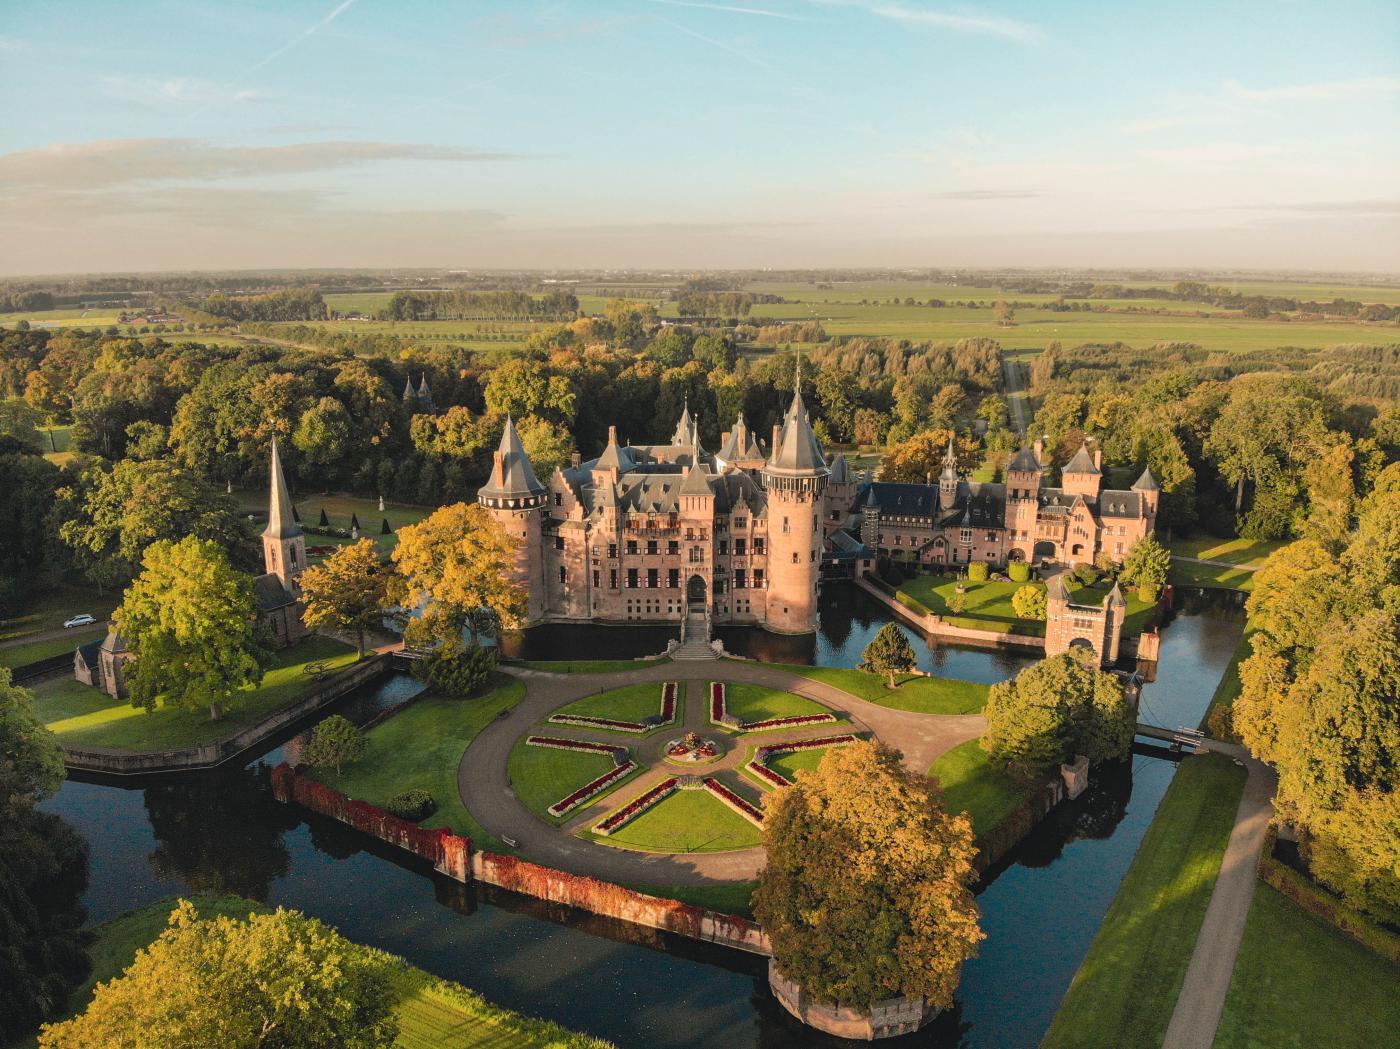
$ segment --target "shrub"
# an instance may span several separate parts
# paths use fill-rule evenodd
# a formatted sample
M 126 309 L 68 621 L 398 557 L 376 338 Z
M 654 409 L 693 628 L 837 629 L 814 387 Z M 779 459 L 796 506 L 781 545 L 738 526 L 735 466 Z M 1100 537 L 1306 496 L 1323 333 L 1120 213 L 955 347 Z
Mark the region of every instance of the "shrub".
M 950 612 L 956 615 L 962 614 L 966 610 L 967 599 L 965 594 L 961 593 L 955 593 L 952 598 L 948 601 L 947 605 Z
M 415 668 L 415 675 L 432 687 L 445 694 L 466 697 L 486 686 L 497 666 L 496 649 L 477 646 L 473 646 L 461 651 L 435 651 L 421 660 Z
M 1210 710 L 1207 720 L 1207 730 L 1212 737 L 1223 741 L 1239 743 L 1239 739 L 1234 729 L 1232 707 L 1226 703 L 1220 703 Z
M 968 564 L 967 569 L 967 579 L 971 582 L 987 582 L 990 573 L 988 564 L 982 562 L 973 562 Z
M 1030 620 L 1045 620 L 1047 612 L 1047 605 L 1045 591 L 1040 587 L 1028 584 L 1017 589 L 1012 596 L 1013 610 L 1018 618 Z
M 1023 583 L 1028 582 L 1030 577 L 1030 567 L 1026 562 L 1020 561 L 1013 561 L 1008 563 L 1007 574 L 1011 582 Z
M 410 789 L 395 795 L 386 802 L 385 809 L 393 816 L 413 822 L 417 822 L 433 814 L 437 809 L 437 803 L 429 792 L 419 789 Z
M 1079 564 L 1073 571 L 1073 575 L 1077 582 L 1084 586 L 1089 586 L 1095 584 L 1099 578 L 1099 572 L 1093 565 L 1087 564 Z

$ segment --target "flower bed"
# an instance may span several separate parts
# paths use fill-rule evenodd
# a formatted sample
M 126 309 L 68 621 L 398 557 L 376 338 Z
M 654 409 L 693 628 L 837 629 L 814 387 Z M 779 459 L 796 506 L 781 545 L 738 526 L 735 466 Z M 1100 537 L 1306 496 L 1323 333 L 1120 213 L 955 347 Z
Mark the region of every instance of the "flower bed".
M 674 792 L 678 786 L 678 777 L 671 777 L 661 782 L 610 815 L 594 827 L 594 833 L 605 836 L 618 829 Z
M 811 724 L 826 723 L 833 723 L 839 720 L 835 714 L 827 712 L 818 714 L 800 715 L 770 719 L 761 721 L 744 723 L 742 728 L 746 731 L 761 731 L 770 729 L 794 727 Z
M 838 736 L 822 737 L 757 747 L 753 758 L 744 767 L 763 781 L 775 787 L 792 786 L 792 781 L 768 767 L 766 763 L 771 757 L 803 750 L 846 745 L 857 741 L 857 737 L 848 733 Z
M 604 790 L 614 782 L 628 775 L 638 767 L 629 759 L 623 761 L 611 770 L 575 791 L 560 801 L 550 805 L 548 811 L 552 816 L 561 817 L 573 809 L 583 804 Z
M 725 804 L 756 825 L 761 826 L 763 821 L 763 814 L 758 808 L 711 776 L 704 779 L 704 787 Z
M 525 740 L 528 745 L 608 755 L 616 757 L 624 748 L 607 744 L 556 737 L 532 735 Z
M 709 717 L 712 724 L 723 725 L 726 713 L 725 706 L 725 685 L 721 682 L 710 682 Z
M 676 682 L 663 682 L 660 716 L 641 722 L 576 714 L 558 713 L 550 715 L 547 719 L 550 723 L 566 724 L 632 733 L 642 733 L 674 721 L 676 712 L 678 687 Z

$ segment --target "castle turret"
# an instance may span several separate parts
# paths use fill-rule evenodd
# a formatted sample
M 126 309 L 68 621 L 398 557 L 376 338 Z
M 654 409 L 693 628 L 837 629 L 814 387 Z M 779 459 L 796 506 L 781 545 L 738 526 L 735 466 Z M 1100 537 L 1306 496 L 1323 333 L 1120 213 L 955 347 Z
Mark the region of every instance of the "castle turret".
M 1079 495 L 1090 500 L 1097 498 L 1102 486 L 1102 476 L 1097 457 L 1090 452 L 1086 441 L 1061 472 L 1062 487 L 1066 495 Z
M 1034 558 L 1042 467 L 1039 458 L 1040 442 L 1036 442 L 1035 450 L 1024 446 L 1008 462 L 1006 480 L 1006 521 L 1009 551 L 1020 556 L 1021 560 L 1032 562 Z
M 698 430 L 697 419 L 689 412 L 687 395 L 684 405 L 682 414 L 672 438 L 671 444 L 676 447 L 691 447 L 698 443 Z
M 950 438 L 948 448 L 943 461 L 942 469 L 939 480 L 939 497 L 940 509 L 945 513 L 951 511 L 956 504 L 958 481 L 957 461 L 954 446 L 954 441 Z
M 402 396 L 403 402 L 411 403 L 416 397 L 415 389 L 410 376 L 406 378 L 405 387 Z
M 418 402 L 419 411 L 430 413 L 434 412 L 434 405 L 431 392 L 428 384 L 425 371 L 422 375 L 416 395 Z
M 518 545 L 512 580 L 528 591 L 526 622 L 538 620 L 544 612 L 543 545 L 543 518 L 547 511 L 547 487 L 537 480 L 512 419 L 508 416 L 499 447 L 493 456 L 492 470 L 486 484 L 478 490 L 478 500 Z
M 762 476 L 768 494 L 769 576 L 767 599 L 767 626 L 779 632 L 803 633 L 815 630 L 817 615 L 816 598 L 824 534 L 821 519 L 829 470 L 801 397 L 799 372 L 794 397 Z
M 305 538 L 302 529 L 296 520 L 275 437 L 271 445 L 270 466 L 270 495 L 268 524 L 262 535 L 266 573 L 275 575 L 290 595 L 299 600 L 301 596 L 300 577 L 306 566 Z
M 1133 485 L 1132 490 L 1139 493 L 1143 507 L 1143 516 L 1147 519 L 1149 532 L 1155 528 L 1155 518 L 1159 508 L 1160 487 L 1149 468 L 1145 468 L 1142 474 Z

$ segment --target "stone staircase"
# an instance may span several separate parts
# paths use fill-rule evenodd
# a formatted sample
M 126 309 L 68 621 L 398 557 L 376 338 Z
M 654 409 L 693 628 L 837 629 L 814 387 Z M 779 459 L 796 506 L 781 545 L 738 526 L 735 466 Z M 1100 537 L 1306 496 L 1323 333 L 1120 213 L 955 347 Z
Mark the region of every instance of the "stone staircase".
M 680 644 L 670 652 L 671 658 L 677 660 L 711 660 L 719 658 L 710 643 L 708 622 L 704 612 L 689 612 L 682 627 Z

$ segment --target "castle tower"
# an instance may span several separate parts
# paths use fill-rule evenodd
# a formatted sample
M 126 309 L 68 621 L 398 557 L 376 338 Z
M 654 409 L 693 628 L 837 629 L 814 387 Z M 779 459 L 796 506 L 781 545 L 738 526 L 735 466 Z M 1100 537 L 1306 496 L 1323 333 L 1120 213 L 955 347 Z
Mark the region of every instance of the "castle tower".
M 416 397 L 416 393 L 410 377 L 406 377 L 406 382 L 402 397 L 403 402 L 411 404 Z
M 1007 494 L 1006 517 L 1009 551 L 1029 563 L 1034 561 L 1042 466 L 1040 462 L 1041 444 L 1037 441 L 1034 448 L 1024 447 L 1009 461 L 1007 468 L 1006 490 Z
M 526 622 L 536 622 L 544 614 L 543 541 L 543 517 L 547 513 L 548 489 L 536 478 L 512 420 L 508 415 L 499 448 L 494 454 L 491 473 L 486 484 L 478 490 L 478 501 L 518 544 L 512 579 L 527 591 Z
M 953 440 L 951 437 L 944 459 L 939 481 L 939 501 L 940 509 L 945 513 L 951 511 L 956 503 L 958 484 L 958 476 L 957 463 Z
M 1159 507 L 1160 487 L 1149 468 L 1145 468 L 1141 476 L 1132 486 L 1133 491 L 1138 492 L 1142 501 L 1143 515 L 1147 522 L 1147 527 L 1149 532 L 1155 529 L 1155 521 Z
M 1091 453 L 1086 442 L 1061 472 L 1062 487 L 1066 495 L 1078 495 L 1092 501 L 1098 497 L 1102 484 L 1102 475 L 1100 467 L 1100 453 Z
M 673 447 L 692 447 L 698 444 L 698 417 L 692 417 L 688 407 L 688 395 L 684 402 L 683 412 L 671 441 Z
M 761 476 L 768 495 L 768 559 L 767 626 L 777 632 L 804 633 L 815 630 L 817 617 L 816 595 L 822 555 L 824 531 L 821 520 L 829 471 L 800 394 L 800 366 L 792 403 Z
M 420 383 L 416 395 L 420 409 L 424 412 L 431 414 L 435 413 L 435 408 L 426 376 L 426 372 L 424 372 L 421 377 Z
M 300 577 L 306 566 L 306 554 L 304 534 L 295 517 L 275 438 L 271 447 L 269 522 L 262 535 L 265 566 L 267 573 L 276 576 L 290 595 L 299 600 L 301 596 Z

